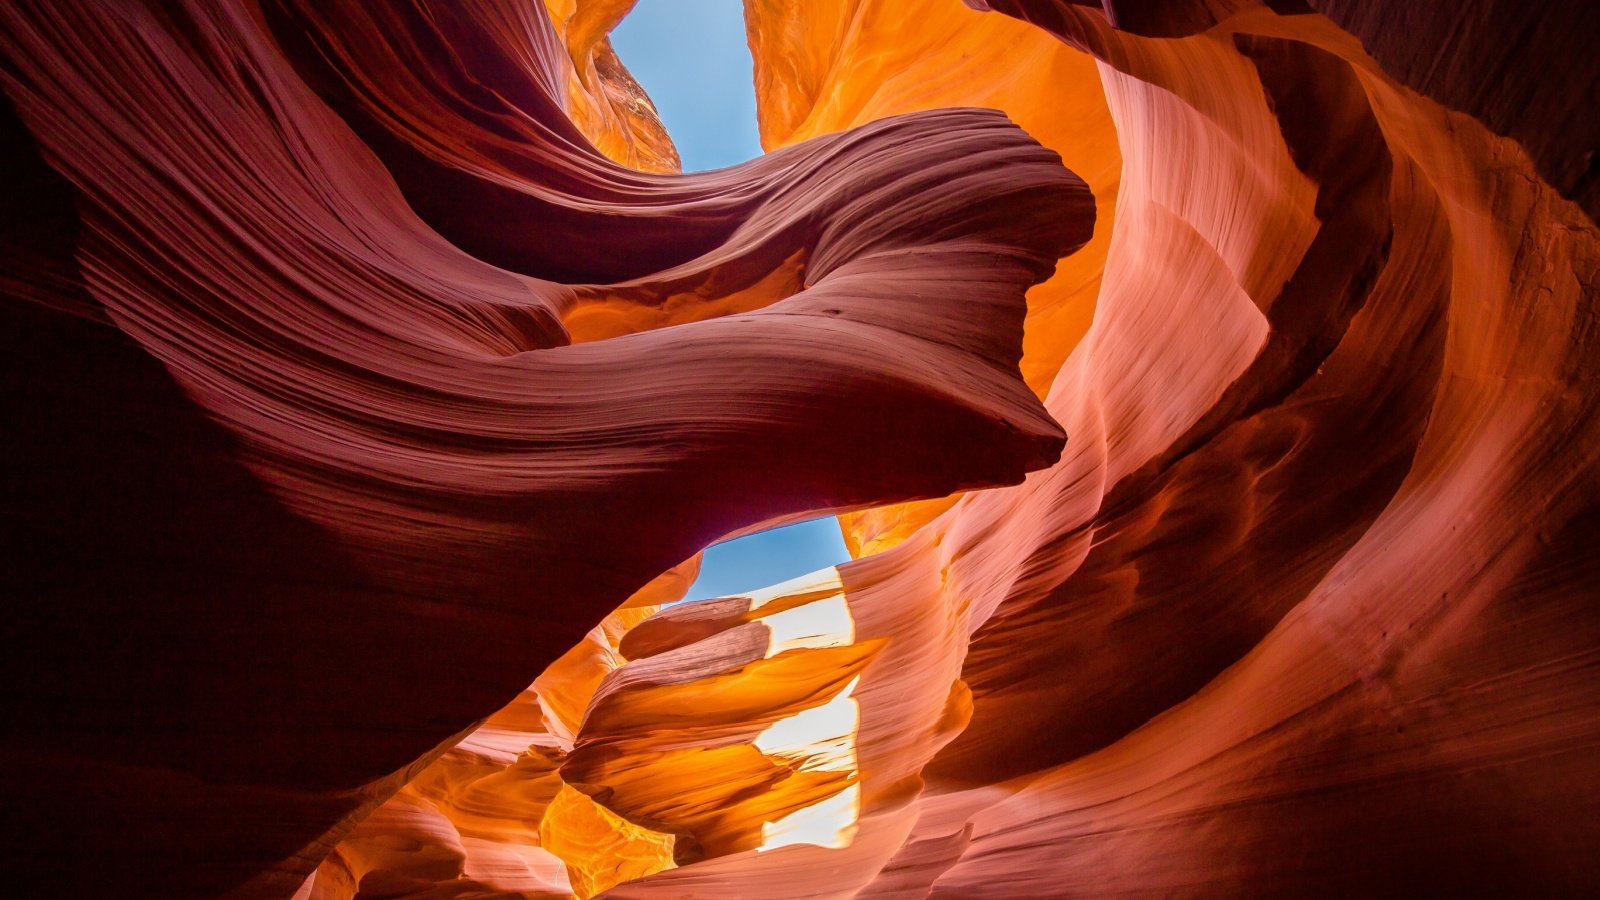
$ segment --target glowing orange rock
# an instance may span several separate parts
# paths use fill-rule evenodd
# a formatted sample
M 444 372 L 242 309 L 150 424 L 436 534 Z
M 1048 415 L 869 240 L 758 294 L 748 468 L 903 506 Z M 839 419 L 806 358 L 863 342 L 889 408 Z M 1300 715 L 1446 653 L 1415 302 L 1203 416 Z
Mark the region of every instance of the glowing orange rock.
M 1093 197 L 1051 154 L 992 111 L 952 111 L 897 117 L 718 173 L 680 178 L 628 171 L 592 149 L 567 115 L 571 55 L 538 5 L 500 0 L 455 4 L 235 3 L 4 6 L 0 15 L 13 176 L 45 212 L 7 221 L 7 354 L 22 367 L 7 468 L 34 473 L 8 505 L 7 570 L 25 598 L 11 620 L 30 640 L 5 663 L 19 717 L 35 724 L 6 747 L 36 774 L 5 797 L 19 824 L 9 852 L 44 858 L 68 830 L 99 862 L 63 864 L 55 892 L 292 894 L 343 833 L 511 698 L 644 584 L 718 536 L 768 520 L 1012 482 L 1057 457 L 1064 436 L 1017 375 L 1025 290 L 1091 234 Z M 738 291 L 804 259 L 803 291 L 734 315 L 574 345 L 561 318 L 586 295 L 680 296 L 708 283 Z
M 1593 820 L 1591 801 L 1558 788 L 1597 777 L 1576 744 L 1595 739 L 1592 611 L 1580 602 L 1597 578 L 1579 548 L 1595 535 L 1594 380 L 1569 317 L 1591 317 L 1599 252 L 1594 224 L 1535 177 L 1522 149 L 1398 86 L 1327 20 L 1243 8 L 1163 20 L 1141 5 L 1121 8 L 1130 27 L 1192 36 L 1158 42 L 1110 30 L 1100 13 L 1043 1 L 1012 9 L 1105 60 L 1098 71 L 1122 148 L 1123 173 L 1095 322 L 1085 337 L 1040 328 L 1030 309 L 1029 341 L 1063 345 L 1046 404 L 1074 437 L 1061 463 L 1014 489 L 846 517 L 853 549 L 882 554 L 840 568 L 854 616 L 880 607 L 913 618 L 909 597 L 963 612 L 973 644 L 946 649 L 973 687 L 972 722 L 927 768 L 916 823 L 888 862 L 865 848 L 880 831 L 862 821 L 857 846 L 825 856 L 852 874 L 817 877 L 761 855 L 733 854 L 628 884 L 618 896 L 737 896 L 767 875 L 792 879 L 776 895 L 1070 896 L 1120 892 L 1375 891 L 1397 884 L 1571 891 L 1600 877 L 1569 853 L 1572 823 Z M 824 4 L 781 13 L 769 76 L 787 82 L 763 111 L 780 132 L 819 109 L 818 131 L 849 126 L 855 109 L 898 93 L 891 77 L 827 80 L 853 52 L 899 72 L 888 36 L 870 44 L 873 4 Z M 1500 630 L 1514 623 L 1541 637 L 1507 646 Z M 857 755 L 888 748 L 886 737 L 858 734 Z M 1514 859 L 1499 851 L 1508 829 L 1531 856 Z M 1524 687 L 1543 697 L 1531 720 L 1522 715 Z M 1502 491 L 1513 482 L 1547 485 L 1513 499 Z M 1585 659 L 1538 676 L 1546 659 Z M 1311 832 L 1320 853 L 1296 853 Z
M 1593 13 L 1583 6 L 1483 0 L 1441 13 L 1378 0 L 1022 0 L 747 4 L 767 157 L 722 173 L 681 177 L 648 103 L 605 45 L 626 0 L 52 4 L 22 0 L 0 8 L 0 84 L 11 104 L 0 253 L 10 403 L 7 574 L 18 587 L 3 680 L 24 731 L 6 741 L 8 852 L 61 893 L 423 896 L 894 897 L 1595 892 L 1597 865 L 1600 477 L 1592 151 Z M 819 510 L 839 510 L 855 562 L 744 596 L 674 607 L 707 541 Z

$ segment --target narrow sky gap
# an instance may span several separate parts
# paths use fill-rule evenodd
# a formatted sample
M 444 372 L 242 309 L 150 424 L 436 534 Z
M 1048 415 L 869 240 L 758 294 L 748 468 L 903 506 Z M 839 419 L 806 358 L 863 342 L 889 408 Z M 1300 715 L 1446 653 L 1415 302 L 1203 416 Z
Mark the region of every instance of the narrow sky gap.
M 679 151 L 686 173 L 735 165 L 761 154 L 756 118 L 752 63 L 745 30 L 742 0 L 641 0 L 611 35 L 614 50 L 650 96 Z M 849 560 L 836 519 L 826 517 L 739 538 L 707 549 L 699 577 L 684 599 L 697 600 L 754 590 Z
M 844 562 L 850 558 L 835 517 L 823 517 L 746 536 L 710 547 L 706 551 L 699 576 L 685 596 L 685 601 L 700 600 L 750 591 Z
M 685 173 L 722 168 L 752 159 L 762 153 L 757 125 L 752 62 L 745 29 L 742 0 L 641 0 L 611 34 L 612 45 L 619 57 L 650 96 L 680 154 Z

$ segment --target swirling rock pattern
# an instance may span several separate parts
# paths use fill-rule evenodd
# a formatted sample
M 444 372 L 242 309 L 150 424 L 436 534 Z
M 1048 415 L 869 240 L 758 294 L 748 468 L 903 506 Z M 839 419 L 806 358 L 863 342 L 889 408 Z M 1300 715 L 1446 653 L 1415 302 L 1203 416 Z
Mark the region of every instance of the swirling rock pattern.
M 23 3 L 0 7 L 0 83 L 9 101 L 3 253 L 9 471 L 5 559 L 18 597 L 7 620 L 6 854 L 65 895 L 903 897 L 1591 892 L 1600 884 L 1600 643 L 1595 331 L 1599 250 L 1591 175 L 1594 18 L 1579 5 L 1470 3 L 1458 20 L 1392 3 L 1223 0 L 746 3 L 767 157 L 724 171 L 683 177 L 651 107 L 604 42 L 627 0 Z M 820 510 L 838 510 L 855 562 L 745 596 L 675 606 L 708 540 Z
M 8 504 L 8 566 L 22 599 L 8 626 L 27 640 L 6 660 L 9 700 L 26 729 L 6 746 L 9 760 L 36 773 L 15 790 L 12 848 L 64 884 L 115 892 L 293 891 L 340 833 L 477 720 L 506 702 L 634 590 L 720 534 L 791 513 L 857 507 L 1013 480 L 1057 457 L 1063 435 L 1017 376 L 1024 291 L 1090 232 L 1093 201 L 1081 182 L 997 112 L 957 111 L 893 119 L 712 175 L 671 178 L 629 172 L 592 150 L 560 111 L 565 61 L 547 17 L 527 4 L 319 4 L 299 43 L 273 37 L 305 10 L 208 3 L 9 4 L 4 11 L 5 90 L 31 139 L 16 138 L 29 177 L 47 185 L 61 229 L 7 239 L 43 262 L 6 308 L 18 399 L 10 470 L 27 473 Z M 741 287 L 802 253 L 804 289 L 743 314 L 575 345 L 560 316 L 584 294 L 681 290 L 710 280 Z M 349 120 L 392 136 L 366 145 L 332 106 L 417 86 L 390 117 Z M 472 99 L 482 102 L 447 130 L 424 127 Z M 323 47 L 346 48 L 349 67 L 323 72 Z M 576 287 L 546 279 L 582 268 L 597 281 Z M 464 84 L 463 59 L 483 67 L 483 77 Z

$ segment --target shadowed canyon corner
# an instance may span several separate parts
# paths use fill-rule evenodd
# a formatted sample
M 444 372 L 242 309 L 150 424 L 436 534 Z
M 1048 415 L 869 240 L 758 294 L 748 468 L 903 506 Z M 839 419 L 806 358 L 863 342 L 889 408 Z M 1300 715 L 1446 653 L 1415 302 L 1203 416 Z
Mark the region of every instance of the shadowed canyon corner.
M 644 81 L 628 71 L 632 0 L 8 0 L 0 5 L 0 434 L 3 438 L 0 849 L 14 896 L 117 898 L 896 898 L 1590 896 L 1600 893 L 1600 91 L 1600 6 L 1552 0 L 743 0 L 761 155 L 729 167 L 680 152 Z M 739 543 L 824 517 L 850 558 L 716 597 L 697 576 Z

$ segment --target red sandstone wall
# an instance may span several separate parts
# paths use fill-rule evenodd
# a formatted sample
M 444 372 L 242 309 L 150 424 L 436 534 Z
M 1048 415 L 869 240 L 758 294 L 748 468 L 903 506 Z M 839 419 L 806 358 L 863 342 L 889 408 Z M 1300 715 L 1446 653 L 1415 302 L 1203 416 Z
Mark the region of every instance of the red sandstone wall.
M 451 896 L 1060 896 L 1589 891 L 1595 886 L 1597 695 L 1595 228 L 1580 106 L 1597 79 L 1578 10 L 1542 17 L 1483 2 L 1450 21 L 1377 2 L 1299 3 L 989 1 L 993 11 L 856 0 L 747 6 L 768 157 L 723 172 L 677 177 L 670 141 L 603 39 L 627 3 L 272 3 L 17 3 L 0 10 L 0 84 L 8 100 L 0 244 L 8 460 L 5 844 L 16 869 L 66 895 Z M 754 596 L 657 611 L 688 584 L 693 562 L 653 580 L 718 536 L 817 510 L 838 510 L 858 561 Z M 837 846 L 782 842 L 804 820 Z

